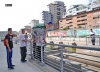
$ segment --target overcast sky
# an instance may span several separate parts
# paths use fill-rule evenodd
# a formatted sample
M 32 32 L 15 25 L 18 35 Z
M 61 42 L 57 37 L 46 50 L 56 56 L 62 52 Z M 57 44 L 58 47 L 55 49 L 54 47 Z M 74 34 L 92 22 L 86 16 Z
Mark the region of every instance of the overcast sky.
M 47 6 L 48 4 L 56 0 L 0 0 L 0 31 L 8 30 L 6 29 L 10 27 L 14 29 L 12 30 L 17 30 L 17 31 L 21 28 L 22 28 L 26 25 L 28 25 L 31 20 L 34 19 L 38 19 L 42 18 L 39 16 L 41 16 L 40 14 L 43 10 L 47 10 L 48 9 Z M 61 0 L 59 1 L 64 1 L 66 6 L 69 7 L 70 5 L 79 4 L 88 4 L 88 0 Z M 5 6 L 6 3 L 12 3 L 13 5 L 14 6 L 10 8 L 6 7 Z

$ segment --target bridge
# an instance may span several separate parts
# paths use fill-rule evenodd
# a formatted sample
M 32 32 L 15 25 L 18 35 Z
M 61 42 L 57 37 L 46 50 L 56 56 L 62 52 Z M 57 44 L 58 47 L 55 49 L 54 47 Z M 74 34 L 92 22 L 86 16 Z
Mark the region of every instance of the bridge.
M 13 63 L 16 65 L 14 70 L 9 70 L 7 69 L 6 60 L 6 54 L 5 49 L 2 42 L 0 42 L 0 60 L 1 58 L 0 63 L 0 72 L 10 72 L 8 71 L 17 72 L 29 72 L 27 71 L 32 72 L 100 72 L 100 48 L 95 46 L 90 47 L 88 46 L 80 46 L 68 45 L 62 44 L 62 42 L 59 43 L 61 44 L 58 44 L 46 43 L 45 47 L 42 47 L 41 45 L 41 59 L 39 62 L 39 57 L 37 49 L 35 49 L 35 53 L 33 52 L 34 48 L 33 49 L 33 44 L 29 45 L 27 47 L 28 53 L 27 58 L 28 62 L 24 63 L 21 63 L 20 60 L 20 52 L 19 45 L 14 44 L 14 48 L 12 49 L 14 50 L 13 55 Z M 43 49 L 45 49 L 44 53 L 43 50 Z

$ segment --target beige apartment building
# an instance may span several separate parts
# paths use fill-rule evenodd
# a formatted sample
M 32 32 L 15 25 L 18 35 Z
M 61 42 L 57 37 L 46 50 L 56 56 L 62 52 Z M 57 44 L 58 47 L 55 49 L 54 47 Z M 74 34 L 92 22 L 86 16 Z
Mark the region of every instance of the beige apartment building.
M 56 23 L 57 25 L 59 21 L 59 19 L 63 18 L 64 14 L 65 16 L 66 11 L 66 7 L 64 3 L 65 2 L 60 1 L 56 1 L 53 3 L 51 3 L 48 5 L 49 11 L 52 15 L 51 18 L 54 24 L 53 28 L 54 26 L 54 30 L 56 27 L 58 28 L 58 25 L 57 26 Z M 56 26 L 55 28 L 55 24 Z
M 59 20 L 59 29 L 62 29 L 67 27 L 75 29 L 75 28 L 79 28 L 79 27 L 83 28 L 87 28 L 100 27 L 100 8 L 96 9 L 95 11 L 95 9 L 87 12 L 82 12 L 75 14 L 77 15 L 70 16 L 66 16 L 66 18 L 63 18 Z

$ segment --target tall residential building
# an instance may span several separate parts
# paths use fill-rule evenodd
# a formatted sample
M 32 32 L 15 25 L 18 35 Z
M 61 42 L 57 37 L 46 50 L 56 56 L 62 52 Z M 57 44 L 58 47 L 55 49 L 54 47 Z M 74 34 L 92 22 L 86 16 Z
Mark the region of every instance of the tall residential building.
M 30 23 L 31 27 L 33 27 L 37 25 L 38 23 L 39 25 L 39 20 L 32 20 Z
M 42 11 L 42 22 L 45 24 L 51 21 L 52 21 L 52 14 L 48 11 Z
M 53 3 L 51 3 L 48 5 L 49 11 L 52 15 L 52 19 L 54 24 L 59 24 L 58 23 L 59 19 L 63 18 L 63 14 L 64 16 L 66 12 L 66 7 L 64 3 L 65 2 L 60 1 L 56 1 Z M 54 30 L 56 26 L 57 28 L 59 28 L 55 25 L 54 26 Z
M 53 15 L 52 20 L 53 18 L 53 23 L 57 23 L 59 19 L 61 19 L 66 12 L 66 7 L 64 3 L 65 2 L 59 1 L 55 1 L 54 3 L 50 3 L 48 6 L 49 8 L 49 12 Z

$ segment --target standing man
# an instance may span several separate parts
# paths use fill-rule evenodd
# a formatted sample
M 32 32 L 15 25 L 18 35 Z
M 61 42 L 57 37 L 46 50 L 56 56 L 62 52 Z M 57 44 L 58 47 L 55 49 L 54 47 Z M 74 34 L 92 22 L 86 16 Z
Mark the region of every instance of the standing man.
M 6 46 L 5 44 L 6 48 L 7 56 L 7 60 L 8 68 L 11 69 L 15 69 L 13 67 L 16 65 L 12 65 L 12 53 L 13 43 L 12 39 L 13 41 L 12 28 L 8 28 L 8 33 L 5 37 Z
M 25 38 L 25 30 L 23 29 L 21 29 L 21 34 L 19 35 L 20 45 L 21 58 L 22 63 L 23 62 L 26 62 L 28 60 L 25 60 L 26 56 L 27 48 L 26 49 L 26 44 L 27 40 Z
M 90 30 L 90 34 L 92 45 L 95 45 L 95 34 L 91 28 Z

